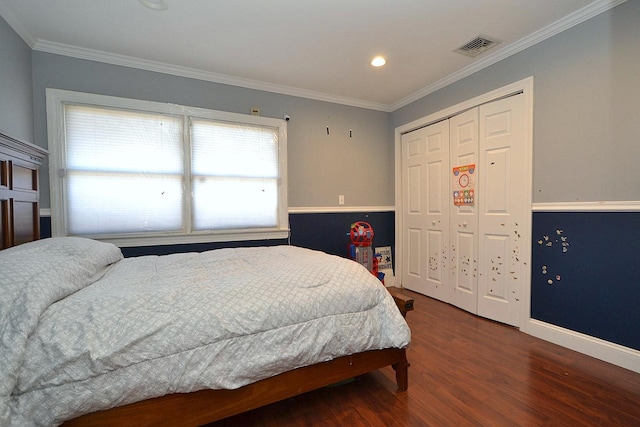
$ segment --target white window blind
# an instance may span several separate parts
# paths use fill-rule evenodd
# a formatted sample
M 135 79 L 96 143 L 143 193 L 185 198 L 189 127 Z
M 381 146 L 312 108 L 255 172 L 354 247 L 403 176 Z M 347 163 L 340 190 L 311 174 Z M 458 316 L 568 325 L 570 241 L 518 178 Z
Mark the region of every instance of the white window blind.
M 214 111 L 171 104 L 164 104 L 51 89 L 47 89 L 47 105 L 50 157 L 52 236 L 81 235 L 113 242 L 122 246 L 275 238 L 286 238 L 288 234 L 288 214 L 286 200 L 286 122 L 282 120 Z
M 194 205 L 194 228 L 198 230 L 209 229 L 226 229 L 260 227 L 276 227 L 278 220 L 278 133 L 276 128 L 198 119 L 191 122 L 192 158 L 192 181 Z
M 68 104 L 65 108 L 66 160 L 66 192 L 67 232 L 74 235 L 96 235 L 138 232 L 183 231 L 182 206 L 183 153 L 182 144 L 182 119 L 177 117 Z

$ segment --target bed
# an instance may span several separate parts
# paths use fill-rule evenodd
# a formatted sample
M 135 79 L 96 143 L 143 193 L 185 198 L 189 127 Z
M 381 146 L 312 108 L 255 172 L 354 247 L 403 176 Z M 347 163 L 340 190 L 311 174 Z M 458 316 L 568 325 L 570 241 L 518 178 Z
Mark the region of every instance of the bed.
M 408 389 L 406 349 L 410 341 L 410 331 L 391 295 L 366 269 L 353 261 L 311 250 L 290 246 L 224 249 L 195 253 L 124 258 L 117 246 L 88 239 L 67 237 L 40 240 L 0 251 L 0 425 L 201 425 L 390 365 L 395 369 L 399 391 Z

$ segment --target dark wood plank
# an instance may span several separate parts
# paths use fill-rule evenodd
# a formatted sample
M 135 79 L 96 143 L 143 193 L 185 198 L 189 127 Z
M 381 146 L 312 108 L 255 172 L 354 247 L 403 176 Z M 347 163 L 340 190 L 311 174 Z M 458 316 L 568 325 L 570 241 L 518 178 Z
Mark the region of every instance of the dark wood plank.
M 413 297 L 404 292 L 403 288 L 391 287 L 387 287 L 388 292 L 391 294 L 402 315 L 402 316 L 406 318 L 407 312 L 414 310 L 414 301 Z
M 393 369 L 388 367 L 347 382 L 308 393 L 211 424 L 210 427 L 237 426 L 460 426 L 640 426 L 640 374 L 595 359 L 524 334 L 514 328 L 477 317 L 451 306 L 403 289 L 402 294 L 415 298 L 415 310 L 406 318 L 412 329 L 412 343 L 407 353 L 411 365 L 408 392 L 398 392 Z
M 186 394 L 177 393 L 84 415 L 64 423 L 63 426 L 106 427 L 117 426 L 121 427 L 158 426 L 198 426 L 212 420 L 218 420 L 332 384 L 390 365 L 396 370 L 397 390 L 406 391 L 408 382 L 408 364 L 405 349 L 390 349 L 373 350 L 342 357 L 326 362 L 297 369 L 233 390 L 203 390 Z

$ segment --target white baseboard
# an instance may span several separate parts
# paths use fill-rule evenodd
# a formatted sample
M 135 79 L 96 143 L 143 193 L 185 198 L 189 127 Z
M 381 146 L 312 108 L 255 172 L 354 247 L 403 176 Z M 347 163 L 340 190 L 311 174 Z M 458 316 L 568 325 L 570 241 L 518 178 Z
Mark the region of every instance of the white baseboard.
M 610 363 L 638 373 L 640 373 L 640 351 L 636 350 L 567 329 L 534 319 L 530 319 L 526 327 L 522 331 L 536 337 Z

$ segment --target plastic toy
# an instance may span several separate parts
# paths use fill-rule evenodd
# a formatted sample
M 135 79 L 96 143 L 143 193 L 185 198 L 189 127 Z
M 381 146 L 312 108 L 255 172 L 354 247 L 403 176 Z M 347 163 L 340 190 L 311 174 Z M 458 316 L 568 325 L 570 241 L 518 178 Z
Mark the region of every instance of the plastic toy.
M 382 282 L 384 283 L 384 273 L 379 273 L 378 268 L 380 254 L 373 254 L 371 246 L 374 235 L 374 231 L 369 223 L 360 221 L 352 224 L 351 226 L 349 235 L 351 240 L 350 248 L 350 254 L 351 258 L 365 267 L 376 277 Z
M 350 234 L 351 242 L 356 246 L 371 246 L 374 235 L 373 229 L 369 223 L 365 222 L 356 222 L 351 225 Z

